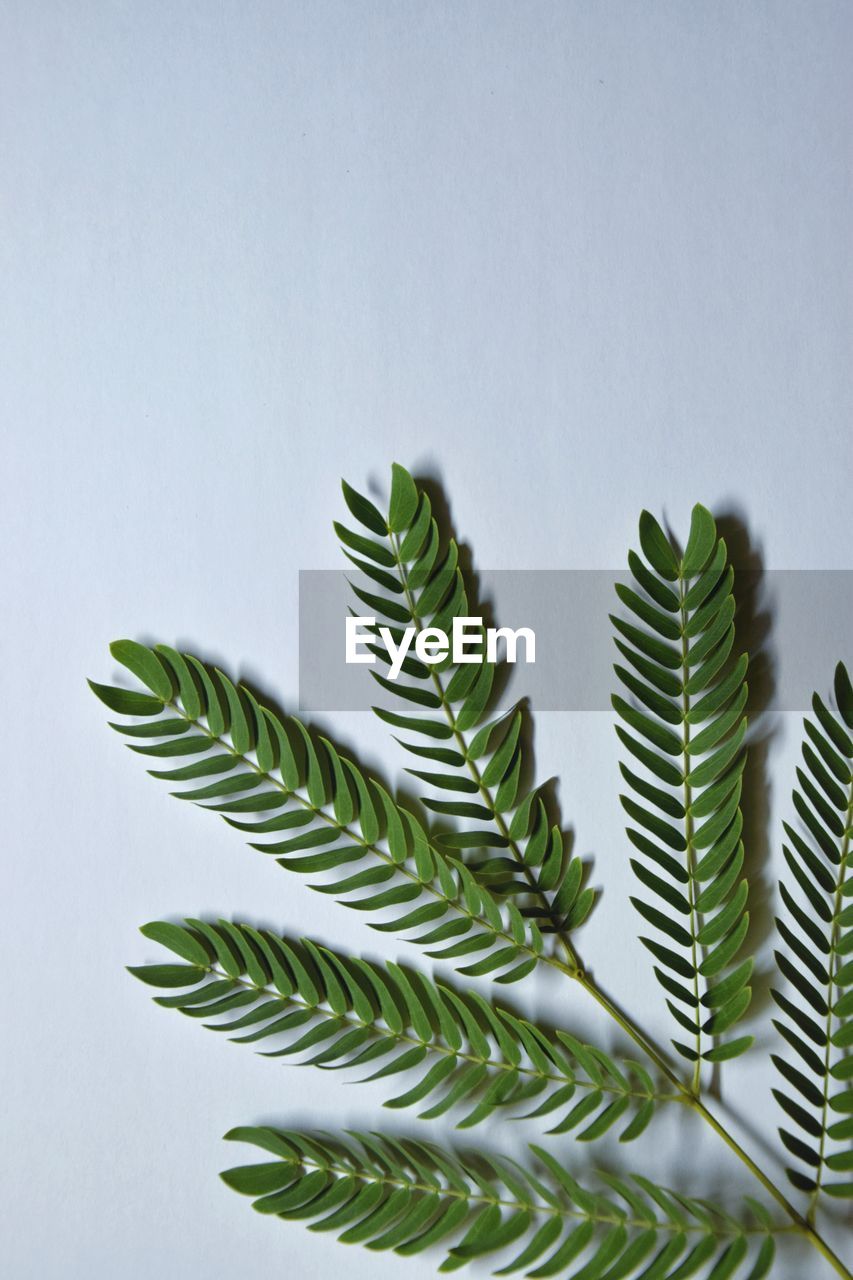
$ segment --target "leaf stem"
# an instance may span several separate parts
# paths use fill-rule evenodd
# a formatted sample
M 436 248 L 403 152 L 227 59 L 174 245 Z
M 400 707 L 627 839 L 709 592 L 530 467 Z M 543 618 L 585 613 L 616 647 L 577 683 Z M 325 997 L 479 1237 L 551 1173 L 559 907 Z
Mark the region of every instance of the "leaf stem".
M 704 1103 L 698 1098 L 692 1100 L 691 1105 L 721 1138 L 735 1155 L 740 1159 L 769 1194 L 790 1218 L 794 1226 L 825 1259 L 844 1280 L 853 1280 L 853 1275 L 844 1263 L 816 1230 L 813 1223 L 796 1209 L 787 1198 L 732 1136 L 726 1130 Z
M 595 983 L 588 972 L 575 977 L 584 989 L 638 1046 L 674 1086 L 681 1102 L 696 1112 L 718 1135 L 788 1216 L 797 1232 L 805 1237 L 817 1249 L 844 1280 L 853 1280 L 853 1275 L 816 1230 L 813 1222 L 800 1213 L 742 1146 L 726 1129 L 708 1107 L 677 1074 L 654 1043 Z

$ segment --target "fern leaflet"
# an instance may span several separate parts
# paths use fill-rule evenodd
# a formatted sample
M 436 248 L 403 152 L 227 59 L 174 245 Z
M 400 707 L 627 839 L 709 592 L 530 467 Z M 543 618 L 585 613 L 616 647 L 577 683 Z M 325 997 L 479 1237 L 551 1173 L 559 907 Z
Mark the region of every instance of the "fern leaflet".
M 497 1275 L 524 1270 L 530 1277 L 563 1276 L 570 1280 L 615 1280 L 642 1272 L 646 1280 L 676 1280 L 702 1272 L 708 1280 L 729 1280 L 736 1275 L 758 1280 L 767 1275 L 775 1256 L 771 1222 L 762 1208 L 754 1204 L 752 1219 L 742 1223 L 706 1201 L 693 1200 L 641 1178 L 601 1177 L 607 1191 L 584 1188 L 562 1164 L 540 1147 L 531 1148 L 541 1167 L 541 1175 L 505 1158 L 457 1155 L 438 1146 L 374 1133 L 342 1137 L 261 1127 L 232 1129 L 225 1138 L 254 1145 L 274 1157 L 273 1161 L 235 1167 L 221 1175 L 235 1191 L 252 1196 L 258 1212 L 309 1222 L 312 1230 L 334 1232 L 341 1241 L 410 1256 L 439 1243 L 449 1248 L 440 1273 L 452 1272 L 474 1259 L 512 1251 Z
M 614 695 L 613 706 L 621 721 L 616 732 L 633 761 L 619 766 L 632 794 L 620 797 L 631 824 L 626 831 L 638 855 L 630 862 L 644 893 L 631 901 L 656 935 L 641 939 L 656 961 L 654 972 L 666 994 L 668 1008 L 687 1040 L 673 1039 L 674 1048 L 693 1065 L 693 1089 L 699 1091 L 701 1062 L 720 1062 L 743 1053 L 753 1037 L 728 1035 L 750 1005 L 752 960 L 739 958 L 749 925 L 740 802 L 746 728 L 746 655 L 732 660 L 735 632 L 734 573 L 710 512 L 696 505 L 684 556 L 679 556 L 653 516 L 644 511 L 640 521 L 640 542 L 645 559 L 632 551 L 628 558 L 635 586 L 617 585 L 617 593 L 634 620 L 612 616 L 621 662 L 615 668 L 630 698 Z
M 778 1132 L 786 1148 L 804 1168 L 788 1168 L 791 1184 L 808 1193 L 812 1218 L 821 1193 L 836 1198 L 853 1198 L 853 1057 L 850 1053 L 853 1040 L 853 877 L 847 875 L 853 865 L 850 837 L 853 824 L 853 692 L 846 668 L 840 663 L 835 672 L 835 713 L 814 693 L 814 719 L 806 719 L 802 767 L 796 770 L 799 784 L 793 797 L 802 828 L 786 823 L 784 854 L 793 882 L 779 884 L 787 916 L 776 920 L 783 947 L 775 952 L 779 969 L 790 991 L 773 990 L 774 999 L 785 1017 L 773 1023 L 796 1056 L 797 1066 L 778 1053 L 772 1058 L 783 1080 L 773 1092 L 787 1119 Z
M 430 1102 L 421 1117 L 431 1119 L 463 1105 L 471 1107 L 456 1126 L 467 1129 L 490 1117 L 497 1107 L 507 1110 L 537 1101 L 529 1116 L 554 1118 L 550 1135 L 573 1131 L 580 1141 L 591 1141 L 618 1126 L 620 1141 L 632 1141 L 646 1129 L 663 1095 L 641 1063 L 617 1060 L 565 1031 L 546 1032 L 472 991 L 461 995 L 447 985 L 407 971 L 392 962 L 381 965 L 334 952 L 305 938 L 297 944 L 264 930 L 221 920 L 215 925 L 191 918 L 182 925 L 154 921 L 141 931 L 189 963 L 136 966 L 129 971 L 144 982 L 158 988 L 182 988 L 181 993 L 155 997 L 157 1003 L 198 1019 L 217 1019 L 204 1025 L 230 1034 L 238 1042 L 255 1045 L 274 1037 L 287 1043 L 265 1054 L 275 1058 L 311 1052 L 306 1063 L 326 1068 L 364 1069 L 381 1064 L 363 1079 L 384 1079 L 423 1071 L 410 1087 L 384 1104 L 395 1109 Z

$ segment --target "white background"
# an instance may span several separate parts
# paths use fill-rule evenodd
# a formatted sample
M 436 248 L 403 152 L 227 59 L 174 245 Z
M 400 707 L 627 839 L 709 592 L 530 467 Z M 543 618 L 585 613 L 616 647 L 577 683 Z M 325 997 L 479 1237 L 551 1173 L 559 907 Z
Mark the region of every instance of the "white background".
M 158 954 L 134 929 L 150 918 L 223 912 L 377 954 L 380 937 L 245 847 L 225 825 L 171 799 L 110 731 L 83 678 L 114 675 L 106 642 L 121 635 L 194 645 L 293 704 L 296 692 L 297 570 L 341 565 L 330 521 L 342 512 L 337 479 L 383 486 L 392 457 L 444 481 L 457 527 L 483 565 L 498 568 L 621 567 L 642 505 L 664 513 L 682 533 L 693 501 L 740 512 L 769 568 L 850 568 L 850 76 L 853 12 L 845 3 L 258 3 L 1 2 L 0 109 L 2 124 L 3 713 L 4 853 L 2 1136 L 4 1275 L 23 1278 L 287 1275 L 431 1276 L 437 1260 L 374 1256 L 256 1215 L 215 1176 L 241 1156 L 219 1141 L 230 1125 L 265 1120 L 424 1132 L 412 1114 L 378 1113 L 384 1090 L 266 1062 L 154 1006 L 121 967 Z M 538 776 L 561 775 L 564 811 L 607 893 L 582 941 L 599 977 L 663 1036 L 669 1028 L 626 898 L 631 887 L 617 794 L 617 751 L 608 715 L 540 716 Z M 714 1139 L 663 1122 L 628 1158 L 693 1192 L 729 1190 L 739 1171 Z M 773 1139 L 765 1007 L 756 1052 L 727 1075 L 727 1098 Z M 772 847 L 789 803 L 798 724 L 781 717 L 769 753 Z M 325 721 L 395 777 L 402 764 L 381 727 L 356 714 Z M 533 984 L 523 1006 L 585 1029 L 595 1021 L 575 991 Z M 519 1149 L 522 1128 L 499 1124 L 479 1141 Z M 825 1275 L 814 1258 L 778 1266 L 778 1276 Z M 564 1158 L 589 1159 L 563 1139 Z M 391 939 L 386 954 L 416 957 Z

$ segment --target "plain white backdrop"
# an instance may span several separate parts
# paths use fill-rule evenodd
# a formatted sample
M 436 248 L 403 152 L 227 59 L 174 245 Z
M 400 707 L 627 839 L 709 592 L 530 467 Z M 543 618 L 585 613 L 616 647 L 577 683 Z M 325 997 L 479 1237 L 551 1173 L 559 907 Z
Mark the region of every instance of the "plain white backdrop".
M 693 501 L 740 512 L 769 568 L 850 568 L 850 147 L 852 8 L 825 0 L 774 2 L 349 3 L 0 0 L 0 143 L 2 147 L 3 753 L 4 810 L 2 1272 L 16 1280 L 271 1275 L 427 1278 L 437 1260 L 374 1256 L 256 1215 L 215 1176 L 239 1157 L 219 1140 L 230 1125 L 263 1121 L 420 1130 L 412 1114 L 379 1113 L 383 1090 L 268 1062 L 154 1006 L 122 966 L 156 957 L 135 927 L 150 918 L 222 912 L 375 954 L 417 958 L 254 854 L 223 823 L 172 800 L 110 731 L 83 677 L 111 678 L 107 641 L 121 635 L 195 645 L 294 705 L 297 667 L 297 570 L 341 566 L 330 520 L 341 515 L 338 480 L 383 486 L 392 458 L 444 481 L 457 527 L 483 565 L 495 568 L 621 568 L 643 505 L 663 513 L 682 532 Z M 606 890 L 583 947 L 604 982 L 664 1037 L 668 1023 L 631 914 L 614 736 L 608 715 L 549 714 L 537 720 L 538 776 L 561 775 L 564 813 Z M 656 1138 L 628 1155 L 691 1192 L 731 1190 L 739 1171 L 716 1142 L 662 1122 Z M 757 1051 L 727 1075 L 726 1098 L 773 1139 L 771 1041 L 759 1023 Z M 786 715 L 775 722 L 769 758 L 773 860 L 789 800 L 799 723 Z M 382 727 L 358 713 L 323 721 L 396 778 L 403 764 Z M 617 1044 L 575 994 L 538 982 L 524 1004 Z M 479 1140 L 518 1151 L 528 1131 L 501 1123 Z M 778 1276 L 823 1276 L 815 1260 L 792 1259 Z

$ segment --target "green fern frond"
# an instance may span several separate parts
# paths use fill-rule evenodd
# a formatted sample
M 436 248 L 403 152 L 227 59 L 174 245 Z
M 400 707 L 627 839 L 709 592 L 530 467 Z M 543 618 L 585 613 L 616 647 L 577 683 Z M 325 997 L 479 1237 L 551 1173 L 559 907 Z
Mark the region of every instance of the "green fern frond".
M 546 1032 L 472 991 L 464 995 L 421 974 L 410 974 L 391 961 L 383 965 L 339 954 L 304 938 L 298 944 L 264 930 L 221 920 L 215 925 L 189 918 L 183 925 L 157 921 L 142 927 L 143 935 L 163 945 L 187 963 L 131 967 L 132 975 L 157 988 L 183 988 L 178 994 L 155 997 L 156 1003 L 199 1019 L 215 1018 L 205 1026 L 228 1033 L 238 1042 L 255 1045 L 274 1037 L 286 1037 L 286 1044 L 265 1053 L 274 1058 L 310 1053 L 305 1063 L 329 1069 L 378 1067 L 363 1079 L 372 1080 L 422 1072 L 414 1082 L 384 1105 L 399 1108 L 430 1103 L 421 1116 L 429 1120 L 464 1105 L 470 1108 L 456 1126 L 467 1129 L 490 1117 L 497 1108 L 508 1110 L 539 1100 L 531 1116 L 554 1118 L 551 1135 L 573 1131 L 580 1141 L 591 1141 L 618 1127 L 621 1142 L 631 1141 L 646 1129 L 659 1102 L 672 1097 L 657 1089 L 648 1072 L 639 1063 L 620 1061 L 564 1031 Z
M 737 1276 L 758 1280 L 768 1274 L 774 1258 L 771 1220 L 758 1205 L 751 1220 L 742 1223 L 706 1201 L 693 1200 L 641 1178 L 601 1177 L 605 1189 L 589 1190 L 542 1148 L 531 1147 L 540 1167 L 536 1173 L 507 1158 L 459 1155 L 431 1144 L 374 1133 L 342 1136 L 258 1127 L 233 1129 L 225 1139 L 254 1145 L 274 1158 L 269 1161 L 231 1168 L 220 1175 L 230 1188 L 255 1198 L 253 1207 L 259 1212 L 308 1223 L 311 1230 L 333 1232 L 340 1241 L 410 1256 L 441 1243 L 448 1253 L 438 1272 L 455 1271 L 472 1260 L 502 1253 L 508 1259 L 496 1274 L 523 1271 L 534 1278 L 558 1275 L 571 1280 L 619 1280 L 642 1273 L 646 1280 L 671 1280 L 700 1275 L 707 1280 L 729 1280 Z
M 666 994 L 668 1007 L 687 1040 L 673 1039 L 677 1052 L 694 1064 L 694 1087 L 698 1089 L 701 1061 L 719 1062 L 744 1052 L 753 1038 L 729 1035 L 749 1006 L 752 960 L 739 959 L 749 925 L 740 802 L 746 728 L 747 656 L 731 657 L 735 640 L 733 571 L 711 513 L 696 505 L 684 556 L 679 556 L 655 518 L 645 511 L 639 523 L 643 557 L 632 551 L 628 557 L 635 587 L 618 584 L 617 594 L 632 620 L 611 616 L 622 660 L 614 667 L 630 697 L 613 696 L 613 706 L 621 721 L 616 732 L 632 759 L 619 767 L 631 793 L 619 797 L 632 824 L 626 831 L 638 855 L 630 862 L 644 893 L 631 901 L 656 934 L 641 939 L 656 960 L 655 973 Z
M 335 873 L 337 878 L 310 886 L 364 913 L 393 911 L 392 917 L 371 927 L 406 934 L 432 957 L 450 961 L 462 974 L 490 977 L 501 984 L 518 981 L 542 961 L 562 968 L 557 960 L 544 954 L 542 932 L 511 902 L 500 903 L 459 860 L 436 848 L 415 816 L 397 805 L 387 791 L 324 738 L 316 740 L 296 717 L 281 717 L 220 671 L 209 670 L 198 658 L 161 644 L 153 650 L 128 639 L 113 643 L 110 653 L 147 687 L 148 693 L 89 682 L 95 694 L 113 711 L 142 719 L 111 726 L 133 740 L 128 744 L 133 751 L 171 766 L 148 770 L 154 776 L 180 785 L 172 794 L 220 813 L 230 825 L 252 836 L 251 846 L 274 857 L 281 867 L 303 874 Z
M 783 1126 L 778 1130 L 785 1147 L 801 1166 L 786 1170 L 793 1185 L 809 1194 L 811 1216 L 821 1193 L 835 1198 L 853 1198 L 853 1054 L 853 889 L 851 837 L 853 822 L 853 692 L 846 668 L 840 663 L 835 671 L 835 712 L 815 693 L 813 699 L 814 719 L 806 719 L 802 748 L 803 766 L 796 771 L 799 785 L 792 795 L 801 826 L 785 825 L 784 856 L 793 881 L 779 885 L 787 916 L 776 923 L 784 947 L 776 952 L 778 966 L 788 991 L 772 991 L 784 1018 L 774 1023 L 794 1054 L 796 1065 L 781 1055 L 772 1055 L 783 1084 L 773 1092 L 794 1132 Z
M 518 707 L 489 720 L 497 665 L 487 661 L 481 630 L 482 661 L 454 665 L 451 654 L 431 666 L 410 655 L 404 661 L 401 675 L 393 682 L 374 670 L 370 671 L 380 686 L 406 703 L 406 715 L 374 707 L 377 716 L 406 736 L 397 739 L 406 750 L 437 768 L 416 767 L 408 770 L 436 793 L 423 801 L 433 812 L 462 820 L 462 829 L 436 839 L 439 846 L 458 856 L 463 850 L 474 878 L 501 896 L 522 895 L 526 914 L 539 918 L 544 932 L 556 932 L 565 942 L 571 963 L 574 959 L 568 935 L 585 921 L 596 900 L 593 889 L 582 887 L 582 861 L 565 850 L 559 827 L 550 823 L 539 789 L 522 790 L 521 781 L 527 774 L 521 730 L 522 712 Z M 383 590 L 378 594 L 353 585 L 355 595 L 399 641 L 403 627 L 452 629 L 453 618 L 470 616 L 470 605 L 454 539 L 443 544 L 428 495 L 399 464 L 394 463 L 388 516 L 344 481 L 343 494 L 351 513 L 371 537 L 337 523 L 335 527 L 348 558 Z M 371 646 L 378 659 L 389 662 L 384 646 Z

